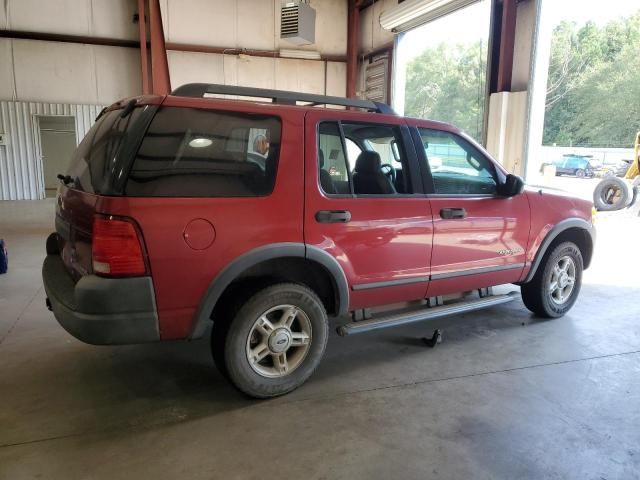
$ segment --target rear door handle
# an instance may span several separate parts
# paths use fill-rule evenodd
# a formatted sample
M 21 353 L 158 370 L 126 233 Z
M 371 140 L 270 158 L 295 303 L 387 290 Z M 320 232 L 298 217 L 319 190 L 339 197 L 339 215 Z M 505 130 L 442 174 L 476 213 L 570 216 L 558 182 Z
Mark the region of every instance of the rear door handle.
M 440 210 L 440 215 L 442 219 L 462 219 L 466 217 L 466 212 L 464 208 L 444 208 Z
M 351 219 L 351 212 L 344 210 L 321 210 L 316 213 L 315 218 L 318 223 L 348 223 Z

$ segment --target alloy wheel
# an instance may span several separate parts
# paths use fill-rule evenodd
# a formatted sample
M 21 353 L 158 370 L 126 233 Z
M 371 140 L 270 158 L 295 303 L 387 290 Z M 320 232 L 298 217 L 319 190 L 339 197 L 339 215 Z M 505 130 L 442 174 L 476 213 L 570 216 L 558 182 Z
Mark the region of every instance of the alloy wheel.
M 548 290 L 551 299 L 556 305 L 561 305 L 567 302 L 571 296 L 576 282 L 576 266 L 574 261 L 570 256 L 566 255 L 559 259 L 553 267 L 549 281 Z
M 293 305 L 286 304 L 272 307 L 257 318 L 252 327 L 247 338 L 246 349 L 247 359 L 252 369 L 261 376 L 269 378 L 276 378 L 288 375 L 301 365 L 307 355 L 311 345 L 312 333 L 311 321 L 304 311 Z

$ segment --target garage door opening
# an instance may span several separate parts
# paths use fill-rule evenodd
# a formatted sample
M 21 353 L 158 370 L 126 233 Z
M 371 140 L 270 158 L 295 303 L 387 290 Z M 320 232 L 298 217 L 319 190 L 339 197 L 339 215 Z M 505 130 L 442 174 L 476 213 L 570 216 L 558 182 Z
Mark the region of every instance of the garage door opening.
M 57 175 L 66 172 L 68 166 L 76 146 L 75 116 L 37 116 L 38 131 L 40 139 L 40 151 L 44 174 L 44 184 L 46 197 L 54 197 L 59 184 Z
M 452 123 L 480 141 L 483 133 L 486 98 L 486 72 L 491 1 L 483 0 L 408 31 L 397 36 L 396 61 L 394 83 L 394 109 L 412 117 L 425 118 Z
M 546 0 L 543 4 L 538 48 L 542 63 L 535 76 L 536 88 L 542 94 L 534 99 L 543 111 L 544 119 L 538 117 L 531 126 L 536 143 L 533 147 L 539 149 L 529 156 L 528 177 L 537 178 L 536 182 L 570 191 L 591 200 L 593 190 L 602 177 L 611 175 L 623 176 L 633 159 L 633 146 L 636 133 L 640 128 L 640 113 L 637 106 L 640 93 L 637 64 L 640 57 L 640 6 L 636 0 L 611 0 L 607 2 L 586 2 L 575 0 L 560 2 Z

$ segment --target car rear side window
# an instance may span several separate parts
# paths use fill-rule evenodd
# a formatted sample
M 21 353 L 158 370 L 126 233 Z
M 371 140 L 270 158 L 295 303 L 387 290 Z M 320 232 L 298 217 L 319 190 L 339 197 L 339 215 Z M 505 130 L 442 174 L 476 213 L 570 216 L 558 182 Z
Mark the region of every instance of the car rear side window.
M 125 193 L 130 196 L 191 197 L 249 197 L 270 195 L 274 188 L 281 133 L 281 123 L 278 117 L 262 115 L 172 107 L 166 107 L 159 110 L 152 121 L 140 146 L 128 177 Z
M 139 120 L 145 107 L 141 107 L 128 112 L 120 109 L 107 112 L 100 116 L 76 149 L 67 173 L 73 180 L 73 188 L 91 193 L 107 193 L 111 182 L 120 164 L 118 157 L 119 153 L 129 137 L 133 126 Z

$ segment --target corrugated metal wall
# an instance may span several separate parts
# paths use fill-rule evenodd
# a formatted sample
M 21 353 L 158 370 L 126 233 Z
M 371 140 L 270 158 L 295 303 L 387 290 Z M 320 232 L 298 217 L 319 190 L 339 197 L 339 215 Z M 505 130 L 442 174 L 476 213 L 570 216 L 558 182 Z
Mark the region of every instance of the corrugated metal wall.
M 0 145 L 0 200 L 41 199 L 45 197 L 44 183 L 37 116 L 42 115 L 51 116 L 56 115 L 75 116 L 76 138 L 79 143 L 93 124 L 96 117 L 103 107 L 98 105 L 81 105 L 0 101 L 0 132 L 5 134 L 5 145 Z

